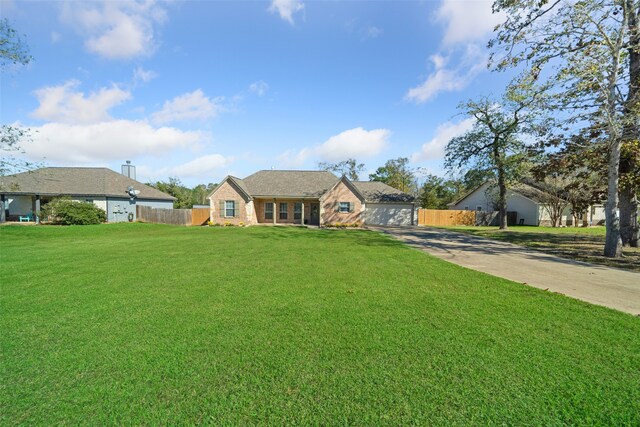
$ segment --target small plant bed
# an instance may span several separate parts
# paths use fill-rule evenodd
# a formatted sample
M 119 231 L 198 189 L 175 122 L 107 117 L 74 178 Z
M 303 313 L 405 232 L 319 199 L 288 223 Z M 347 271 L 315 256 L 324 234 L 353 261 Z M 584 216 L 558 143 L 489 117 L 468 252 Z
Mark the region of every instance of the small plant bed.
M 450 230 L 507 242 L 566 258 L 602 265 L 635 271 L 640 271 L 640 248 L 633 248 L 625 247 L 623 251 L 624 257 L 616 259 L 607 258 L 603 256 L 604 240 L 606 231 L 604 226 L 590 227 L 558 227 L 512 226 L 505 230 L 501 230 L 497 227 L 473 226 L 453 226 L 449 227 L 438 227 Z
M 0 340 L 2 375 L 0 402 L 2 425 L 346 425 L 640 425 L 640 318 L 459 267 L 413 249 L 380 233 L 361 230 L 329 230 L 294 227 L 188 227 L 134 223 L 75 227 L 2 227 L 1 236 Z

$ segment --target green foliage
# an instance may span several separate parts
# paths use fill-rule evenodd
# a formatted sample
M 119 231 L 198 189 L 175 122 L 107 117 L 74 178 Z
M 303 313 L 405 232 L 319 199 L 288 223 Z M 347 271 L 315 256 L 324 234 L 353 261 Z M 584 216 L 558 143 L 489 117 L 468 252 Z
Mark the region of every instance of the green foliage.
M 386 183 L 388 185 L 399 190 L 410 194 L 415 192 L 417 190 L 416 179 L 416 169 L 409 166 L 409 158 L 402 158 L 392 159 L 387 161 L 384 166 L 378 167 L 374 173 L 369 175 L 369 180 Z
M 146 183 L 148 185 L 175 197 L 174 206 L 175 209 L 189 209 L 193 207 L 193 205 L 200 205 L 209 204 L 209 202 L 206 198 L 215 188 L 218 184 L 210 183 L 207 185 L 202 184 L 198 185 L 191 189 L 183 185 L 179 178 L 174 177 L 170 177 L 167 182 L 163 181 L 159 181 L 154 183 Z
M 91 424 L 174 425 L 319 425 L 328 424 L 381 425 L 640 425 L 640 322 L 636 317 L 463 268 L 424 254 L 383 235 L 361 230 L 328 230 L 293 227 L 205 228 L 133 223 L 82 227 L 2 227 L 0 266 L 2 277 L 1 308 L 2 388 L 2 424 L 38 426 Z
M 448 204 L 454 201 L 463 192 L 462 183 L 458 180 L 446 180 L 443 178 L 432 175 L 427 175 L 425 183 L 420 187 L 420 194 L 418 198 L 420 205 L 420 207 L 430 209 L 448 209 Z
M 344 175 L 349 179 L 356 182 L 359 178 L 359 174 L 363 171 L 365 166 L 363 163 L 358 163 L 354 158 L 350 158 L 340 162 L 335 163 L 323 162 L 318 162 L 318 169 L 330 171 L 336 173 L 341 176 Z
M 105 211 L 96 206 L 92 203 L 74 201 L 63 198 L 59 198 L 53 200 L 45 205 L 42 210 L 43 216 L 48 221 L 54 224 L 65 225 L 86 225 L 99 224 L 106 221 L 106 215 Z

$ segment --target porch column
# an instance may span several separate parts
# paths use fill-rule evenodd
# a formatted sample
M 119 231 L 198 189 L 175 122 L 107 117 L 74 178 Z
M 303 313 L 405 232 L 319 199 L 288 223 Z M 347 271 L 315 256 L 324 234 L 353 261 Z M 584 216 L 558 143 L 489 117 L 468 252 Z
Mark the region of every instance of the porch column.
M 275 197 L 273 200 L 273 224 L 276 225 L 276 217 L 278 213 L 277 210 L 277 205 Z
M 5 209 L 6 205 L 5 204 L 5 195 L 3 194 L 1 195 L 0 196 L 0 206 L 1 204 L 0 211 L 0 222 L 4 222 L 7 220 L 8 214 L 8 209 Z
M 301 225 L 304 225 L 304 199 L 302 199 L 301 202 Z
M 35 202 L 35 211 L 34 209 L 35 220 L 36 224 L 40 223 L 41 203 L 40 196 L 38 195 L 36 195 Z

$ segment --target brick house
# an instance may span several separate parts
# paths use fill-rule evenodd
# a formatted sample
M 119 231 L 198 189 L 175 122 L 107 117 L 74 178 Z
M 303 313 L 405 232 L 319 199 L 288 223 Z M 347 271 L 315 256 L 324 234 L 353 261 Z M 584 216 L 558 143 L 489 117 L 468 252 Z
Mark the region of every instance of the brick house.
M 413 197 L 383 183 L 375 182 L 352 181 L 343 176 L 339 178 L 327 171 L 306 171 L 262 170 L 242 179 L 231 176 L 226 176 L 209 196 L 211 222 L 252 225 L 259 224 L 304 224 L 324 226 L 339 223 L 347 224 L 394 225 L 412 225 L 414 221 L 414 208 Z

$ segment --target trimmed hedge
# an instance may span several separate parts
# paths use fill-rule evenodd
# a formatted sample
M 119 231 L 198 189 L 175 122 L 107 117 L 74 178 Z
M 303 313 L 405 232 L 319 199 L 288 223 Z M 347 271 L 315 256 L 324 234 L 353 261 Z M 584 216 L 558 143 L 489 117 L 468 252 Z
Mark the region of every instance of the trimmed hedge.
M 67 199 L 55 199 L 43 207 L 43 216 L 50 222 L 54 224 L 65 225 L 82 225 L 99 224 L 106 221 L 106 212 L 93 204 L 94 203 L 74 201 Z

